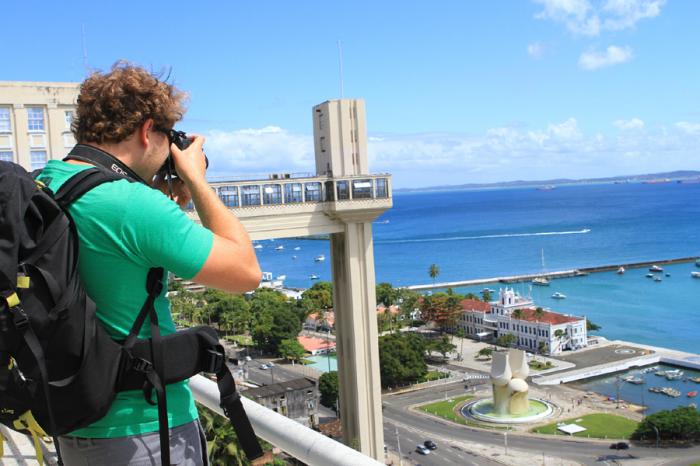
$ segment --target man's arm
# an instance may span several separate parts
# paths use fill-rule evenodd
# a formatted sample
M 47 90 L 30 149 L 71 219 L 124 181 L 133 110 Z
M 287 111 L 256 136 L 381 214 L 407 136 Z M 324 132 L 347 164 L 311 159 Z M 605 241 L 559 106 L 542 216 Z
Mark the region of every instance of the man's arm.
M 203 226 L 215 234 L 212 248 L 206 261 L 193 280 L 198 283 L 231 292 L 244 292 L 257 288 L 261 278 L 261 273 L 254 250 L 249 237 L 243 226 L 235 216 L 221 201 L 209 185 L 205 178 L 206 165 L 202 149 L 204 138 L 196 135 L 191 145 L 184 151 L 180 151 L 174 144 L 171 146 L 173 157 L 178 174 L 188 187 L 194 204 Z

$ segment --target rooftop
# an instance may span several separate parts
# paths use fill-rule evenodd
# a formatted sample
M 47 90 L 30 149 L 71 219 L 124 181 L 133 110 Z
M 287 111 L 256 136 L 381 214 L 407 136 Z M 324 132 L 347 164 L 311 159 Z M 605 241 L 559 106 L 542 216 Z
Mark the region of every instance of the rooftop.
M 491 304 L 487 302 L 482 301 L 473 299 L 465 299 L 460 302 L 462 308 L 466 311 L 477 311 L 487 313 L 491 313 Z
M 550 311 L 543 310 L 542 316 L 536 316 L 536 308 L 521 308 L 522 314 L 523 314 L 521 318 L 516 318 L 511 315 L 511 319 L 532 322 L 548 323 L 546 324 L 556 325 L 577 322 L 585 319 L 582 317 L 572 316 Z
M 336 346 L 335 341 L 326 341 L 325 339 L 310 337 L 302 336 L 298 336 L 297 339 L 306 351 L 311 351 L 323 349 L 335 348 Z
M 282 394 L 286 393 L 288 391 L 301 390 L 315 387 L 315 380 L 303 377 L 305 378 L 300 378 L 259 387 L 246 390 L 243 394 L 250 399 L 257 399 Z

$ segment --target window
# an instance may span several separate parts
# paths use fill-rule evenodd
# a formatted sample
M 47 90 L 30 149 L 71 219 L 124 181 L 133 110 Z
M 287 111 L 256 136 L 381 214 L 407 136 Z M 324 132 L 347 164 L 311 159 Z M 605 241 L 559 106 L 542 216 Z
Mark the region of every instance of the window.
M 11 132 L 12 128 L 11 127 L 10 113 L 10 109 L 6 107 L 0 107 L 0 132 Z
M 349 199 L 350 195 L 349 190 L 349 182 L 347 181 L 337 181 L 336 184 L 337 196 L 338 200 L 344 200 Z
M 302 187 L 302 183 L 289 183 L 285 185 L 285 203 L 298 203 L 303 202 Z
M 310 183 L 305 183 L 305 200 L 308 202 L 317 201 L 321 201 L 321 183 L 315 182 Z
M 219 197 L 226 207 L 234 207 L 234 208 L 239 206 L 238 197 L 238 188 L 234 186 L 224 186 L 219 189 Z
M 28 131 L 44 131 L 44 113 L 43 108 L 39 107 L 27 107 L 28 125 Z
M 65 128 L 66 130 L 70 130 L 74 118 L 74 114 L 73 111 L 66 111 L 64 112 L 65 124 Z
M 0 151 L 0 161 L 11 162 L 13 162 L 13 152 L 11 151 Z
M 47 155 L 46 151 L 40 150 L 30 152 L 31 166 L 32 170 L 40 169 L 44 167 L 46 164 L 47 159 Z
M 372 198 L 372 184 L 371 180 L 368 179 L 364 180 L 357 180 L 352 182 L 353 190 L 352 195 L 353 199 L 361 199 Z
M 275 184 L 263 185 L 263 202 L 265 205 L 276 204 L 282 204 L 282 192 L 281 185 Z
M 379 178 L 375 180 L 376 186 L 376 198 L 388 198 L 387 179 L 385 178 Z
M 242 186 L 241 189 L 242 206 L 255 206 L 260 205 L 260 185 L 253 185 L 251 186 Z

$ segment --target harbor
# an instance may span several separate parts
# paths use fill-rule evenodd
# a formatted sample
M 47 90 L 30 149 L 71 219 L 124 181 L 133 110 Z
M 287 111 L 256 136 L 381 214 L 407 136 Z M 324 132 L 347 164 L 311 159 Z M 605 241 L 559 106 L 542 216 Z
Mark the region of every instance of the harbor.
M 531 281 L 537 278 L 544 277 L 548 279 L 557 279 L 584 276 L 592 273 L 618 271 L 621 267 L 625 270 L 635 269 L 649 267 L 656 265 L 670 265 L 694 262 L 698 260 L 698 257 L 685 257 L 681 258 L 665 259 L 653 261 L 648 261 L 629 263 L 622 263 L 557 271 L 517 275 L 455 281 L 412 285 L 407 286 L 403 288 L 417 291 L 441 289 L 500 283 L 507 284 L 518 283 Z

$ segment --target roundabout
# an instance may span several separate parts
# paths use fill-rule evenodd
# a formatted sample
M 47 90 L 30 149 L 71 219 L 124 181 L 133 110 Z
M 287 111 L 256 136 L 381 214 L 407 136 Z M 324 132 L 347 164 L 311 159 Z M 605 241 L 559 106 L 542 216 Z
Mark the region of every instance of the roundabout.
M 554 407 L 551 403 L 538 399 L 530 399 L 528 405 L 527 411 L 521 414 L 499 413 L 494 409 L 494 404 L 492 399 L 483 399 L 473 401 L 464 405 L 460 411 L 462 416 L 485 422 L 500 424 L 523 424 L 541 421 L 554 414 Z

